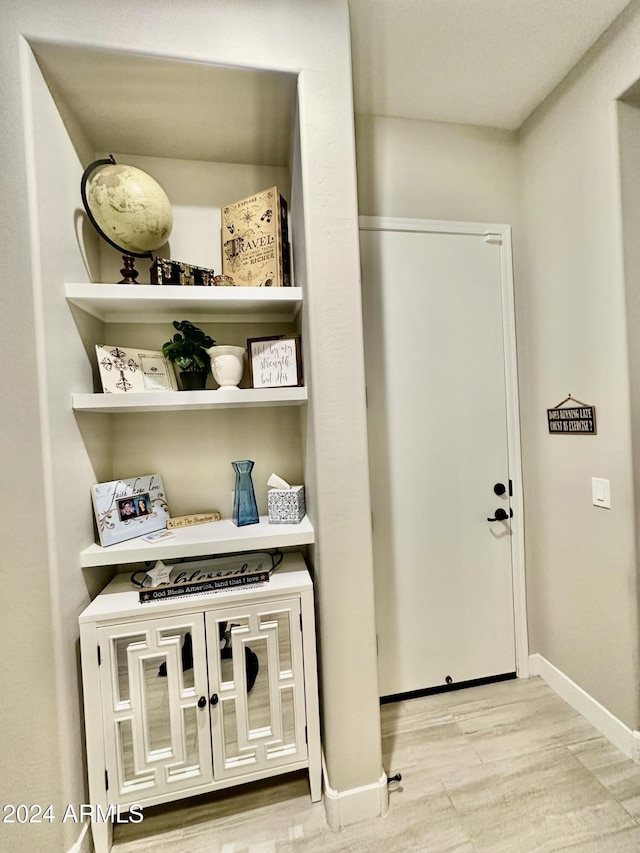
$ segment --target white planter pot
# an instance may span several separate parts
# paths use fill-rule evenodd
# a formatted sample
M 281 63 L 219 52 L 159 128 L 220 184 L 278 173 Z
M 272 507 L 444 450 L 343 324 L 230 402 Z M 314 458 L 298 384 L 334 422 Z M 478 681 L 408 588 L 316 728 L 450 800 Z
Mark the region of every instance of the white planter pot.
M 246 351 L 244 347 L 225 345 L 211 347 L 207 351 L 211 360 L 211 370 L 215 380 L 222 389 L 237 389 L 242 377 L 244 369 L 244 358 Z

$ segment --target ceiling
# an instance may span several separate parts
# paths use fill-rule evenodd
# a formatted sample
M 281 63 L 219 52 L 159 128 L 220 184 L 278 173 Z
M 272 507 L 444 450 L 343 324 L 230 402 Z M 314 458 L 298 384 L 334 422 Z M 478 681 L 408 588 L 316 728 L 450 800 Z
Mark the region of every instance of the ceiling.
M 574 66 L 628 4 L 630 0 L 349 0 L 351 19 L 355 108 L 357 113 L 479 125 L 516 130 Z

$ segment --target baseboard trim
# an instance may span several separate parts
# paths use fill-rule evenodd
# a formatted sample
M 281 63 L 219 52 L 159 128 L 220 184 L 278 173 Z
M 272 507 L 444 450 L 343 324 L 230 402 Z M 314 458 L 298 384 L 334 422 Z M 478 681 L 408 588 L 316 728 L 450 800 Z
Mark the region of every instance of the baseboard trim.
M 530 675 L 539 676 L 563 699 L 589 722 L 607 739 L 625 755 L 640 764 L 640 732 L 629 728 L 589 694 L 540 654 L 535 653 L 529 656 Z
M 389 802 L 387 782 L 387 776 L 384 772 L 378 780 L 372 784 L 343 791 L 338 791 L 332 788 L 329 783 L 324 753 L 322 759 L 322 766 L 324 793 L 324 802 L 327 822 L 331 829 L 338 830 L 349 825 L 373 818 L 384 816 L 387 812 Z

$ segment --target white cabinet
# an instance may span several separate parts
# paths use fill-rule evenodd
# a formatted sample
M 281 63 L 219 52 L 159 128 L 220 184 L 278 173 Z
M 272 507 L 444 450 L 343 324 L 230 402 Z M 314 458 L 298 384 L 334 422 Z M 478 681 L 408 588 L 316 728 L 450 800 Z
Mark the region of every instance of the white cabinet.
M 105 811 L 110 807 L 148 806 L 308 767 L 312 801 L 321 797 L 321 774 L 313 593 L 311 580 L 301 555 L 288 553 L 268 583 L 258 587 L 142 604 L 127 575 L 118 575 L 81 615 L 80 623 L 90 801 Z M 110 847 L 110 822 L 92 824 L 96 853 L 106 853 Z

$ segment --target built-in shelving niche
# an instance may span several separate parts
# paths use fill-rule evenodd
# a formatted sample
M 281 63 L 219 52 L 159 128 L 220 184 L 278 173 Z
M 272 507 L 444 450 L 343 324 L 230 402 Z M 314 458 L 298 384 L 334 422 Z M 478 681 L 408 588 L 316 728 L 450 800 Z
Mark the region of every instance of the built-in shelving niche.
M 254 480 L 260 513 L 266 514 L 266 479 L 274 471 L 294 483 L 305 481 L 306 389 L 290 404 L 245 406 L 146 406 L 106 411 L 92 404 L 89 395 L 101 391 L 93 350 L 96 343 L 159 349 L 172 333 L 171 319 L 192 319 L 220 343 L 245 344 L 247 338 L 300 331 L 303 320 L 304 269 L 296 262 L 296 247 L 304 242 L 301 188 L 294 185 L 301 170 L 296 161 L 297 83 L 296 74 L 230 67 L 35 42 L 31 45 L 45 85 L 34 87 L 34 140 L 42 236 L 41 271 L 50 405 L 74 432 L 62 428 L 53 454 L 60 453 L 57 492 L 73 496 L 87 533 L 81 549 L 90 548 L 93 539 L 89 489 L 93 482 L 152 473 L 162 474 L 172 515 L 217 509 L 229 517 L 234 476 L 230 461 L 248 457 L 255 461 Z M 220 206 L 275 184 L 289 201 L 294 286 L 289 293 L 246 306 L 244 294 L 224 308 L 199 305 L 191 290 L 175 304 L 138 304 L 128 313 L 113 290 L 137 287 L 117 284 L 122 257 L 97 236 L 82 210 L 79 181 L 86 164 L 108 154 L 147 171 L 165 188 L 174 209 L 174 227 L 169 243 L 157 254 L 221 271 Z M 148 281 L 148 261 L 136 259 L 140 282 Z M 61 503 L 61 530 L 66 526 Z

